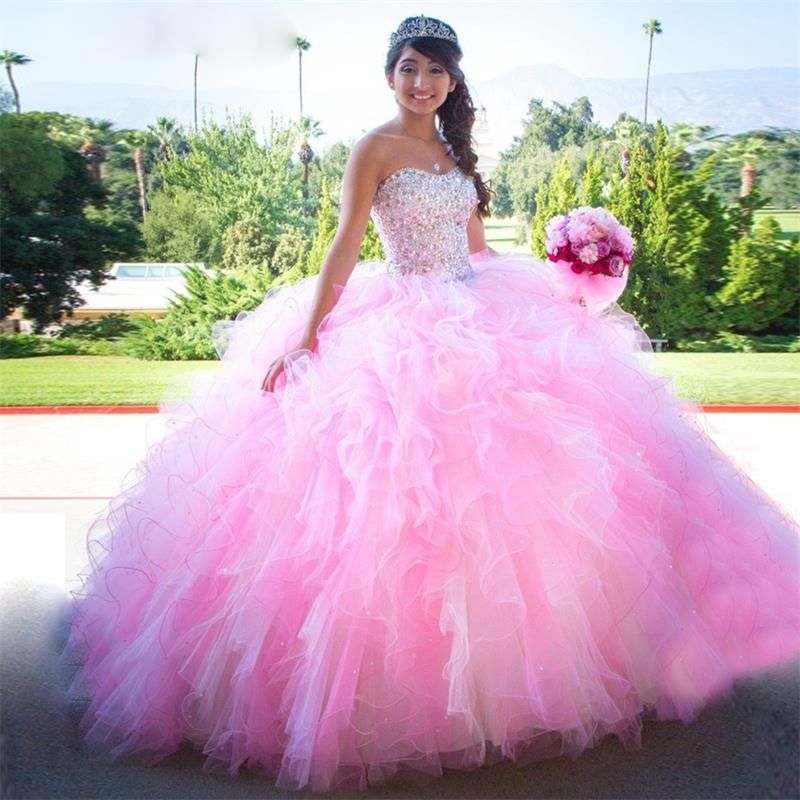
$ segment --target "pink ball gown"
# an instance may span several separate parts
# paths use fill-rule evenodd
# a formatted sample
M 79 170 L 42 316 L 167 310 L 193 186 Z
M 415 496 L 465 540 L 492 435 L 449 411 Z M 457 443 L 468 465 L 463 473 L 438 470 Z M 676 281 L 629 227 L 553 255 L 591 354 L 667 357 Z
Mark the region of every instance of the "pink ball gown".
M 651 370 L 652 347 L 636 320 L 612 300 L 601 308 L 565 297 L 552 267 L 524 254 L 468 256 L 466 225 L 478 198 L 472 180 L 456 168 L 441 175 L 404 167 L 378 185 L 372 212 L 387 253 L 386 262 L 359 262 L 318 331 L 318 351 L 303 351 L 290 363 L 272 394 L 259 388 L 275 357 L 299 345 L 318 276 L 270 291 L 257 308 L 214 330 L 223 368 L 187 400 L 161 404 L 172 428 L 137 467 L 137 481 L 119 494 L 89 530 L 90 564 L 76 598 L 68 648 L 81 662 L 69 694 L 89 700 L 80 722 L 88 744 L 116 757 L 133 754 L 153 764 L 187 742 L 205 754 L 204 770 L 262 770 L 284 789 L 365 787 L 401 774 L 423 778 L 509 758 L 521 763 L 565 753 L 574 758 L 610 734 L 637 748 L 644 716 L 691 721 L 711 701 L 729 695 L 734 679 L 785 665 L 800 652 L 800 530 L 793 520 L 722 453 L 693 419 L 698 407 L 678 397 L 669 379 Z

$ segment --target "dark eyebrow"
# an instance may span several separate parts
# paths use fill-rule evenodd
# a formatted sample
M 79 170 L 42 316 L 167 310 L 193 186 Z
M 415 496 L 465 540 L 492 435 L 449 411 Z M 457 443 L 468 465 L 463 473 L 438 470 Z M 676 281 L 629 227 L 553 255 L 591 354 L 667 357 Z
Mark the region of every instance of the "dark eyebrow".
M 400 64 L 407 62 L 417 63 L 416 59 L 412 57 L 408 57 L 401 60 Z M 438 62 L 432 61 L 430 63 L 437 66 L 441 66 Z

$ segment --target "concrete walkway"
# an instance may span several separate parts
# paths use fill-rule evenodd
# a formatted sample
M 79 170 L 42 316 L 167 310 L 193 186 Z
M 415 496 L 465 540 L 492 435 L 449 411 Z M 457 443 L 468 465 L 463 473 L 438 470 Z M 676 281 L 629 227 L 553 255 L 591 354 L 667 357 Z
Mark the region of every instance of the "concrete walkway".
M 63 704 L 61 694 L 68 678 L 56 667 L 56 657 L 66 632 L 67 590 L 77 585 L 76 573 L 85 564 L 84 537 L 87 526 L 135 472 L 136 465 L 165 432 L 164 419 L 153 414 L 0 415 L 0 588 L 2 592 L 3 785 L 2 797 L 73 798 L 193 798 L 285 796 L 266 777 L 245 773 L 237 779 L 201 774 L 202 757 L 186 749 L 152 769 L 130 762 L 107 763 L 84 747 L 76 728 L 75 710 Z M 521 768 L 507 762 L 469 774 L 450 773 L 421 790 L 400 784 L 372 790 L 369 795 L 391 797 L 749 797 L 800 798 L 800 749 L 798 745 L 800 686 L 797 667 L 740 682 L 732 699 L 707 707 L 693 724 L 647 721 L 644 728 L 642 751 L 624 751 L 619 742 L 608 740 L 573 762 L 563 757 Z M 800 520 L 800 496 L 796 483 L 800 414 L 754 414 L 706 414 L 703 425 L 724 451 L 794 517 Z

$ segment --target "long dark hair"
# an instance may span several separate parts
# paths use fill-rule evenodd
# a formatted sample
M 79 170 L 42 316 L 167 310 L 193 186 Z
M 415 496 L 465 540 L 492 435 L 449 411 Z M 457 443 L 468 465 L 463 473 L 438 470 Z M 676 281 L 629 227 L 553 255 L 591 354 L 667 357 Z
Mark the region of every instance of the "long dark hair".
M 451 146 L 461 170 L 472 178 L 478 195 L 478 204 L 476 212 L 481 219 L 490 216 L 489 203 L 494 192 L 476 170 L 477 155 L 473 147 L 472 130 L 475 119 L 475 107 L 465 81 L 465 76 L 458 63 L 464 54 L 457 43 L 446 39 L 426 36 L 402 39 L 389 48 L 385 64 L 385 75 L 392 75 L 401 54 L 407 46 L 413 47 L 416 51 L 437 62 L 456 80 L 456 86 L 437 111 L 440 131 Z M 452 31 L 449 25 L 433 18 L 427 18 L 430 23 L 437 23 Z M 402 24 L 416 19 L 410 16 Z

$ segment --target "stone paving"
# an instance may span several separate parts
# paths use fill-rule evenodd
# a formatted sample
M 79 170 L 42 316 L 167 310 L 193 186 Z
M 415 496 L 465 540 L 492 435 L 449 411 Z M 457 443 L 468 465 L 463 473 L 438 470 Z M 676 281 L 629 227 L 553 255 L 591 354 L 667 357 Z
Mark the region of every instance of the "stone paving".
M 164 420 L 155 414 L 0 414 L 0 574 L 3 710 L 2 797 L 73 798 L 155 798 L 286 797 L 265 777 L 245 772 L 239 779 L 201 774 L 202 756 L 186 748 L 152 769 L 128 761 L 109 763 L 85 748 L 78 734 L 74 709 L 65 706 L 60 695 L 67 678 L 57 666 L 56 655 L 66 633 L 67 590 L 77 585 L 76 572 L 85 564 L 84 537 L 87 526 L 117 492 L 153 443 L 165 433 Z M 469 774 L 447 773 L 424 790 L 401 784 L 373 789 L 369 794 L 385 797 L 743 797 L 800 797 L 800 751 L 797 744 L 800 709 L 798 670 L 793 664 L 788 670 L 739 682 L 732 698 L 708 706 L 691 726 L 673 721 L 646 721 L 641 751 L 625 751 L 617 741 L 608 739 L 573 762 L 565 756 L 521 768 L 506 762 Z M 790 514 L 800 520 L 800 496 L 796 484 L 800 413 L 705 414 L 703 424 L 716 443 Z

